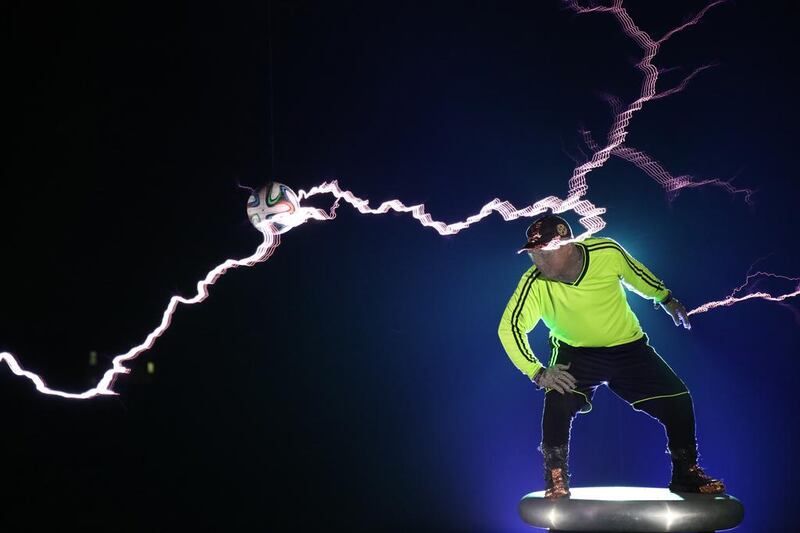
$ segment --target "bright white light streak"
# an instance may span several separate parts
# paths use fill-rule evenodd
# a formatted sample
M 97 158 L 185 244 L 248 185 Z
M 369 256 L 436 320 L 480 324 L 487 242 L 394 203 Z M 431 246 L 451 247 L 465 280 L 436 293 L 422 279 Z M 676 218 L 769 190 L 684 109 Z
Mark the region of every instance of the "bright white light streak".
M 210 271 L 197 285 L 197 292 L 192 298 L 174 296 L 170 299 L 162 317 L 160 324 L 147 336 L 143 342 L 124 353 L 113 358 L 111 368 L 106 371 L 95 387 L 79 393 L 72 393 L 50 388 L 40 376 L 23 368 L 10 352 L 0 352 L 0 363 L 5 362 L 15 375 L 29 379 L 40 393 L 72 399 L 86 399 L 101 395 L 117 395 L 112 389 L 114 382 L 119 375 L 129 373 L 130 369 L 125 364 L 151 348 L 157 339 L 169 328 L 173 314 L 179 304 L 191 305 L 201 302 L 208 297 L 208 287 L 212 285 L 224 274 L 231 269 L 243 266 L 252 266 L 269 258 L 280 243 L 280 237 L 270 223 L 259 227 L 263 237 L 263 241 L 252 255 L 238 260 L 228 259 Z
M 23 368 L 11 352 L 0 352 L 0 363 L 6 363 L 12 372 L 31 381 L 40 393 L 71 399 L 87 399 L 102 395 L 116 395 L 112 387 L 118 375 L 130 373 L 130 368 L 125 365 L 153 346 L 156 341 L 169 327 L 173 316 L 179 304 L 191 305 L 204 301 L 209 295 L 208 288 L 230 269 L 241 267 L 248 267 L 267 260 L 280 244 L 280 236 L 273 223 L 284 224 L 281 234 L 300 225 L 311 219 L 324 221 L 334 219 L 339 202 L 343 200 L 364 214 L 382 214 L 391 209 L 398 212 L 408 212 L 424 226 L 433 228 L 442 235 L 455 234 L 495 212 L 499 213 L 505 220 L 512 220 L 525 216 L 534 216 L 550 209 L 560 209 L 564 202 L 556 197 L 548 197 L 534 204 L 518 209 L 508 202 L 495 199 L 483 206 L 479 212 L 463 221 L 450 224 L 434 220 L 425 212 L 424 205 L 406 206 L 398 200 L 385 201 L 377 209 L 370 208 L 368 200 L 356 197 L 352 192 L 342 190 L 335 181 L 323 183 L 307 192 L 301 190 L 299 196 L 300 200 L 322 192 L 332 194 L 336 200 L 330 211 L 302 206 L 293 213 L 278 214 L 273 219 L 260 223 L 257 227 L 263 236 L 263 241 L 252 255 L 239 260 L 229 259 L 212 269 L 197 285 L 197 293 L 191 298 L 172 296 L 163 312 L 161 322 L 143 341 L 126 352 L 114 357 L 110 369 L 106 371 L 96 386 L 82 392 L 75 393 L 50 388 L 40 376 Z M 587 228 L 587 235 L 603 229 L 604 223 L 598 216 L 606 210 L 596 207 L 588 201 L 572 203 L 573 208 L 584 217 L 580 220 Z
M 555 507 L 552 507 L 549 512 L 548 517 L 550 521 L 550 525 L 554 528 L 557 527 L 557 517 L 558 519 L 557 511 Z

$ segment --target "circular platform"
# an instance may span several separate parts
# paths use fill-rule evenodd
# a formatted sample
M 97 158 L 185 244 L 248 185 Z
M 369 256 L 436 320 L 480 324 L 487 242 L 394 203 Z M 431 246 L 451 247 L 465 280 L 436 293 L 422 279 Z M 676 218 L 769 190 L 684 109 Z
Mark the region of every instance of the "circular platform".
M 570 487 L 571 497 L 552 501 L 544 499 L 544 491 L 533 492 L 523 497 L 519 505 L 520 515 L 525 522 L 531 525 L 556 531 L 631 532 L 703 532 L 730 529 L 741 523 L 744 513 L 744 508 L 739 500 L 729 495 L 708 495 L 688 493 L 674 493 L 665 488 L 625 487 Z

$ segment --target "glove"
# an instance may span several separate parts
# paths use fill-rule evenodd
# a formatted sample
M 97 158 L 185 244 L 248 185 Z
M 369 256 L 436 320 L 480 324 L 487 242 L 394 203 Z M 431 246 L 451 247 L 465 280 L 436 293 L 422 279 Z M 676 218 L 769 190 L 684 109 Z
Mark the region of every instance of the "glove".
M 576 379 L 566 371 L 572 363 L 566 365 L 557 364 L 552 367 L 544 368 L 534 377 L 533 381 L 541 391 L 542 388 L 551 388 L 556 390 L 562 394 L 568 392 L 576 386 Z
M 664 301 L 658 303 L 672 318 L 676 326 L 683 325 L 685 329 L 690 330 L 691 326 L 689 321 L 688 314 L 683 305 L 676 299 L 672 297 L 671 292 Z

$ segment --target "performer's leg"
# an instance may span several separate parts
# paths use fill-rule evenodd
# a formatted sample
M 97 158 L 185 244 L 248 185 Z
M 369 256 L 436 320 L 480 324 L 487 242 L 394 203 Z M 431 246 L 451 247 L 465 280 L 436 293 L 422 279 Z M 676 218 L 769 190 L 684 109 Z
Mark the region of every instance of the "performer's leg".
M 669 366 L 649 344 L 645 335 L 640 341 L 620 347 L 619 369 L 609 384 L 610 389 L 627 401 L 634 409 L 645 412 L 661 422 L 667 434 L 669 451 L 672 461 L 672 479 L 669 485 L 670 490 L 681 492 L 698 492 L 708 494 L 724 493 L 725 487 L 721 480 L 717 480 L 706 474 L 697 462 L 698 458 L 695 434 L 695 419 L 692 398 L 686 386 Z
M 606 369 L 600 358 L 587 355 L 586 351 L 572 347 L 551 337 L 550 340 L 552 353 L 549 367 L 558 364 L 570 365 L 568 371 L 575 378 L 577 383 L 576 388 L 566 394 L 562 394 L 555 389 L 547 389 L 545 393 L 544 408 L 542 419 L 542 446 L 560 446 L 569 442 L 572 421 L 578 412 L 587 413 L 592 409 L 591 401 L 598 384 L 607 379 L 604 373 Z
M 569 443 L 572 421 L 584 401 L 584 397 L 577 393 L 570 392 L 562 394 L 554 390 L 549 390 L 545 395 L 545 400 L 542 418 L 542 442 L 539 448 L 543 455 L 544 463 L 545 497 L 549 499 L 556 499 L 570 495 L 569 488 Z
M 725 491 L 724 483 L 707 475 L 698 464 L 697 442 L 695 436 L 695 422 L 693 404 L 690 393 L 685 393 L 677 396 L 651 399 L 639 402 L 632 406 L 636 409 L 645 412 L 658 420 L 664 426 L 668 440 L 668 447 L 672 462 L 672 476 L 669 486 L 670 490 L 678 492 L 698 492 L 708 494 L 719 494 Z
M 638 411 L 643 411 L 655 418 L 664 426 L 670 447 L 692 447 L 695 442 L 695 421 L 693 403 L 688 388 L 667 363 L 649 344 L 646 334 L 639 340 L 616 348 L 615 359 L 617 369 L 609 383 L 609 388 Z
M 597 385 L 607 377 L 598 371 L 606 370 L 604 366 L 582 352 L 551 337 L 552 354 L 549 366 L 557 364 L 570 364 L 569 372 L 575 377 L 577 384 L 575 389 L 563 394 L 553 389 L 546 390 L 542 418 L 542 441 L 539 448 L 544 458 L 546 491 L 545 497 L 551 499 L 569 496 L 569 470 L 568 466 L 569 444 L 572 420 L 578 412 L 587 413 L 592 409 L 591 401 Z
M 584 402 L 584 397 L 577 393 L 573 392 L 562 394 L 555 390 L 550 390 L 545 394 L 544 407 L 542 418 L 542 446 L 556 447 L 569 443 L 572 422 L 580 407 Z

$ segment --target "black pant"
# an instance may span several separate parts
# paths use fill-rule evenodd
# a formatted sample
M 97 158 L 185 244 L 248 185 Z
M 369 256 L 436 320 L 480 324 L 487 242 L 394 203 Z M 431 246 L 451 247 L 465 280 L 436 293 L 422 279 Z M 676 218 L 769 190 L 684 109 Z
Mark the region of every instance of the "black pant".
M 577 384 L 574 390 L 563 395 L 554 389 L 546 389 L 542 422 L 542 445 L 547 446 L 558 446 L 569 442 L 572 421 L 577 413 L 588 413 L 592 408 L 591 400 L 598 386 L 604 384 L 636 410 L 644 412 L 657 419 L 665 428 L 669 448 L 696 447 L 694 410 L 690 393 L 683 382 L 649 344 L 648 339 L 645 335 L 638 340 L 618 346 L 597 348 L 573 347 L 551 337 L 552 354 L 549 367 L 555 364 L 570 364 L 568 372 L 575 377 Z

